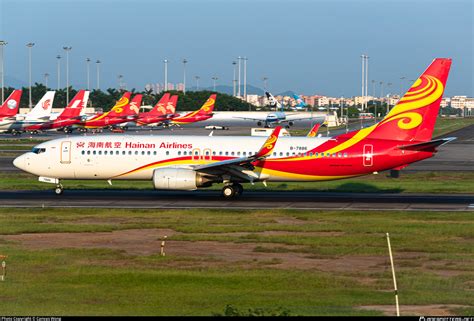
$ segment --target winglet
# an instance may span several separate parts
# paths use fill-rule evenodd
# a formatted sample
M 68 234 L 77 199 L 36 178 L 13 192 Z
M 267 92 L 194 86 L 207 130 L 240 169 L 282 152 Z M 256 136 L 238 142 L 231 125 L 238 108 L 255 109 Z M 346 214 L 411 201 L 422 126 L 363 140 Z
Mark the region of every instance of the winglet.
M 268 157 L 272 152 L 276 144 L 280 131 L 282 128 L 281 126 L 277 126 L 272 133 L 267 139 L 261 148 L 255 156 L 255 158 L 260 159 Z
M 321 124 L 319 123 L 318 123 L 314 125 L 307 135 L 307 137 L 316 137 L 318 130 Z

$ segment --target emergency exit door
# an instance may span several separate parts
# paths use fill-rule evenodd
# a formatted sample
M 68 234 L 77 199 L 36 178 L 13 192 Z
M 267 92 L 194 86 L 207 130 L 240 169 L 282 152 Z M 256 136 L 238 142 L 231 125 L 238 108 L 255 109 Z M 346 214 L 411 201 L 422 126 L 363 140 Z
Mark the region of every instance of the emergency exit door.
M 367 167 L 373 166 L 373 145 L 369 144 L 365 144 L 367 145 L 364 145 L 363 154 L 363 165 Z

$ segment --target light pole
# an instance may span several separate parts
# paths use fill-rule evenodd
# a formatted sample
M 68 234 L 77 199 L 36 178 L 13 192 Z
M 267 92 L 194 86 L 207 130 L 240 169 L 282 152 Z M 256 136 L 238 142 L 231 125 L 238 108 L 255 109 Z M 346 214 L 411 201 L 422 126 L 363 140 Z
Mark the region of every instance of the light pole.
M 400 99 L 402 98 L 403 94 L 403 82 L 405 78 L 406 80 L 406 77 L 404 76 L 400 78 Z
M 390 99 L 389 88 L 392 84 L 393 83 L 389 82 L 387 84 L 387 91 L 388 95 L 387 100 L 387 109 L 386 114 L 390 113 L 389 112 L 390 106 Z
M 90 90 L 90 63 L 91 59 L 90 58 L 86 58 L 86 62 L 87 76 L 87 89 Z
M 61 56 L 59 55 L 56 56 L 57 60 L 57 89 L 59 92 L 60 88 L 60 62 Z
M 375 100 L 375 84 L 376 80 L 372 80 L 371 83 L 372 81 L 373 89 L 373 96 Z
M 118 75 L 119 89 L 120 90 L 122 90 L 122 83 L 123 75 L 119 74 L 121 75 Z
M 365 55 L 365 59 L 366 61 L 365 65 L 366 69 L 365 74 L 365 110 L 369 109 L 368 108 L 368 74 L 368 62 L 369 56 Z
M 195 76 L 196 84 L 196 91 L 199 91 L 199 81 L 200 77 L 199 76 Z
M 186 92 L 186 63 L 189 62 L 185 59 L 183 59 L 183 88 L 183 93 L 185 96 Z
M 244 100 L 247 101 L 247 62 L 248 58 L 245 57 L 243 58 L 244 62 Z
M 265 76 L 261 79 L 263 80 L 264 88 L 264 95 L 267 90 L 267 83 L 268 77 L 265 77 Z
M 2 105 L 4 101 L 4 49 L 3 49 L 6 44 L 7 46 L 7 42 L 2 40 L 0 40 L 0 50 L 1 68 L 1 78 L 2 96 Z
M 236 64 L 238 64 L 234 61 L 232 62 L 233 68 L 233 95 L 235 98 L 236 94 Z
M 45 87 L 48 88 L 48 79 L 50 74 L 49 73 L 45 73 L 44 75 L 45 81 Z
M 100 60 L 97 60 L 96 63 L 97 80 L 97 90 L 100 90 L 100 73 L 99 66 L 101 62 Z
M 239 55 L 238 60 L 238 83 L 237 96 L 240 97 L 241 95 L 241 59 L 242 59 Z
M 164 79 L 165 83 L 164 90 L 167 91 L 168 89 L 168 80 L 167 76 L 168 78 L 167 72 L 168 74 L 167 68 L 168 60 L 166 59 L 164 59 L 164 77 L 165 77 Z
M 31 111 L 32 105 L 32 101 L 31 84 L 32 80 L 31 79 L 31 69 L 32 51 L 31 49 L 34 45 L 34 43 L 29 43 L 25 45 L 29 48 L 29 108 Z
M 365 83 L 364 85 L 365 77 L 364 75 L 365 71 L 365 55 L 361 55 L 362 61 L 362 71 L 361 76 L 362 74 L 361 85 L 361 98 L 362 102 L 361 103 L 361 108 L 363 111 L 364 107 L 364 101 Z
M 66 105 L 69 104 L 69 52 L 71 51 L 72 47 L 64 46 L 63 48 L 66 52 L 66 90 L 67 88 L 66 97 Z
M 213 91 L 216 92 L 216 82 L 218 79 L 218 77 L 214 76 L 213 78 L 212 76 L 213 82 Z

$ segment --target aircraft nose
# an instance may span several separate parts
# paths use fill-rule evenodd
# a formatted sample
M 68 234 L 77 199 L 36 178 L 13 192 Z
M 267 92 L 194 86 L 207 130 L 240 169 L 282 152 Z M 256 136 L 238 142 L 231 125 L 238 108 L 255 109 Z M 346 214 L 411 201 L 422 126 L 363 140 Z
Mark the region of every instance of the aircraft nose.
M 13 165 L 19 169 L 26 171 L 26 157 L 25 155 L 21 155 L 17 157 L 16 157 L 13 162 Z

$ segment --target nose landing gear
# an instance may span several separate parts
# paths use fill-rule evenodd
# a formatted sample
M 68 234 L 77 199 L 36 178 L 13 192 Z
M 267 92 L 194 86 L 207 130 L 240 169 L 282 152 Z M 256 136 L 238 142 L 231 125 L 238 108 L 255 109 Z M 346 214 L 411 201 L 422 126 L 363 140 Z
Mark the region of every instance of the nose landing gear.
M 64 189 L 62 185 L 60 184 L 58 184 L 55 189 L 54 191 L 56 195 L 60 195 L 63 194 Z

